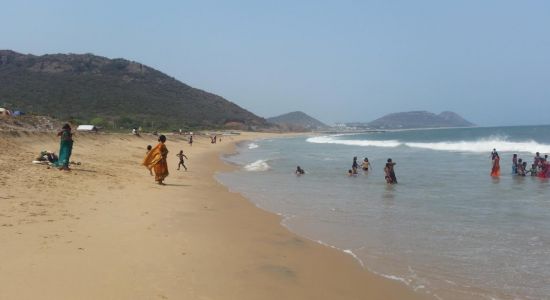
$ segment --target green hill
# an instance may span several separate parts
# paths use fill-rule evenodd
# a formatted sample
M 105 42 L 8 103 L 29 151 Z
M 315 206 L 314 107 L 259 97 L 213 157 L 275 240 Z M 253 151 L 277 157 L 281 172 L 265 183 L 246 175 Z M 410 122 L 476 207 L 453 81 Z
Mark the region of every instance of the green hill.
M 22 54 L 7 50 L 0 50 L 0 106 L 21 110 L 31 113 L 51 116 L 63 120 L 73 119 L 81 123 L 95 123 L 104 127 L 128 128 L 138 126 L 163 129 L 229 127 L 247 129 L 267 126 L 265 120 L 221 97 L 189 86 L 159 71 L 139 63 L 122 59 L 110 59 L 90 54 L 59 54 L 38 56 Z

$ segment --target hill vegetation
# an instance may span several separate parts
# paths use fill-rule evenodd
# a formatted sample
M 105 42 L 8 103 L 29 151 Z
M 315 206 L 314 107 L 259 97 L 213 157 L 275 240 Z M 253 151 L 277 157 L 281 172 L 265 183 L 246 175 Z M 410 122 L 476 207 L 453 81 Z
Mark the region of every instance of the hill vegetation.
M 278 116 L 269 118 L 266 120 L 270 123 L 278 125 L 280 129 L 291 131 L 305 131 L 324 130 L 328 128 L 327 125 L 312 117 L 300 111 L 292 112 Z
M 104 127 L 129 128 L 138 126 L 154 129 L 201 128 L 216 128 L 229 127 L 239 129 L 253 129 L 267 125 L 265 120 L 221 97 L 189 86 L 161 72 L 137 62 L 120 59 L 110 59 L 90 54 L 59 54 L 38 56 L 22 54 L 7 50 L 0 50 L 0 107 L 4 106 L 13 109 L 23 110 L 28 113 L 51 116 L 63 120 L 72 120 L 76 123 L 90 123 Z

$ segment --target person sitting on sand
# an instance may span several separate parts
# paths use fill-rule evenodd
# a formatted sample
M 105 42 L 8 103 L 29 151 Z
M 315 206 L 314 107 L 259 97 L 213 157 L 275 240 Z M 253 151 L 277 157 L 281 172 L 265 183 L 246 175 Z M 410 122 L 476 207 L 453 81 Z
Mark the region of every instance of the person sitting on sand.
M 47 160 L 51 163 L 55 163 L 57 162 L 59 158 L 58 157 L 54 152 L 50 151 L 46 154 Z
M 186 155 L 183 152 L 183 150 L 179 150 L 181 151 L 176 155 L 179 159 L 178 167 L 177 170 L 180 170 L 180 166 L 183 166 L 185 170 L 186 172 L 187 170 L 187 168 L 184 163 L 184 158 L 187 159 L 188 159 Z
M 55 163 L 58 161 L 58 157 L 57 156 L 54 152 L 50 151 L 43 150 L 40 154 L 35 160 L 41 162 Z
M 299 166 L 297 166 L 297 168 L 295 172 L 295 173 L 297 176 L 304 175 L 305 173 L 305 171 Z
M 362 163 L 362 167 L 361 165 L 363 171 L 367 172 L 369 171 L 370 163 L 367 157 L 365 157 Z
M 149 170 L 153 169 L 155 174 L 155 181 L 160 185 L 164 185 L 164 180 L 169 174 L 167 163 L 167 156 L 169 152 L 165 144 L 166 140 L 166 136 L 160 135 L 158 140 L 159 142 L 156 146 L 149 151 L 145 157 L 142 164 Z

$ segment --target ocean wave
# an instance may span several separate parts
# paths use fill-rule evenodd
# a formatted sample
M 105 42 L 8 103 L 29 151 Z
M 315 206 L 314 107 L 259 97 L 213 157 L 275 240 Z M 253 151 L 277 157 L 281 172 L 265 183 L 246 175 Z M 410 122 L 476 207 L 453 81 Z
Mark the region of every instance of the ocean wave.
M 244 169 L 248 171 L 258 172 L 261 171 L 266 171 L 270 169 L 270 167 L 266 160 L 258 160 L 244 166 Z
M 386 147 L 397 147 L 401 145 L 400 141 L 394 140 L 355 140 L 335 139 L 334 136 L 321 136 L 309 138 L 305 141 L 312 143 L 327 144 L 337 144 L 353 146 L 365 146 Z
M 424 143 L 403 143 L 408 147 L 443 151 L 464 152 L 470 152 L 481 153 L 490 151 L 494 148 L 501 152 L 522 152 L 533 153 L 537 152 L 546 153 L 550 152 L 550 145 L 545 144 L 541 144 L 533 140 L 521 142 L 515 142 L 499 139 L 486 139 L 488 140 L 468 141 L 446 142 Z
M 254 143 L 250 143 L 249 145 L 248 143 L 248 149 L 255 149 L 259 147 L 260 146 Z
M 521 141 L 510 141 L 505 137 L 491 137 L 483 139 L 468 141 L 452 141 L 430 142 L 404 142 L 397 140 L 348 140 L 335 138 L 335 136 L 321 136 L 306 139 L 306 141 L 311 143 L 330 144 L 335 144 L 355 146 L 393 147 L 404 146 L 412 148 L 427 149 L 437 151 L 464 152 L 482 153 L 489 152 L 494 148 L 501 152 L 522 152 L 533 153 L 537 152 L 544 153 L 550 153 L 550 145 L 539 143 L 533 140 Z

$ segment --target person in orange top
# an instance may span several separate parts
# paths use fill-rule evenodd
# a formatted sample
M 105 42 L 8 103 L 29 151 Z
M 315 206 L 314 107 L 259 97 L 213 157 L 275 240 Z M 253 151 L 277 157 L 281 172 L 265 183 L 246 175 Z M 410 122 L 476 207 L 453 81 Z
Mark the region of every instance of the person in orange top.
M 500 175 L 500 165 L 499 163 L 500 159 L 498 154 L 495 154 L 492 161 L 493 162 L 491 174 L 492 177 L 499 177 Z
M 168 170 L 167 161 L 168 150 L 165 144 L 167 138 L 163 135 L 160 135 L 158 141 L 160 142 L 152 149 L 147 153 L 144 159 L 142 164 L 148 169 L 154 171 L 155 175 L 155 180 L 159 185 L 164 185 L 163 181 L 169 174 Z

